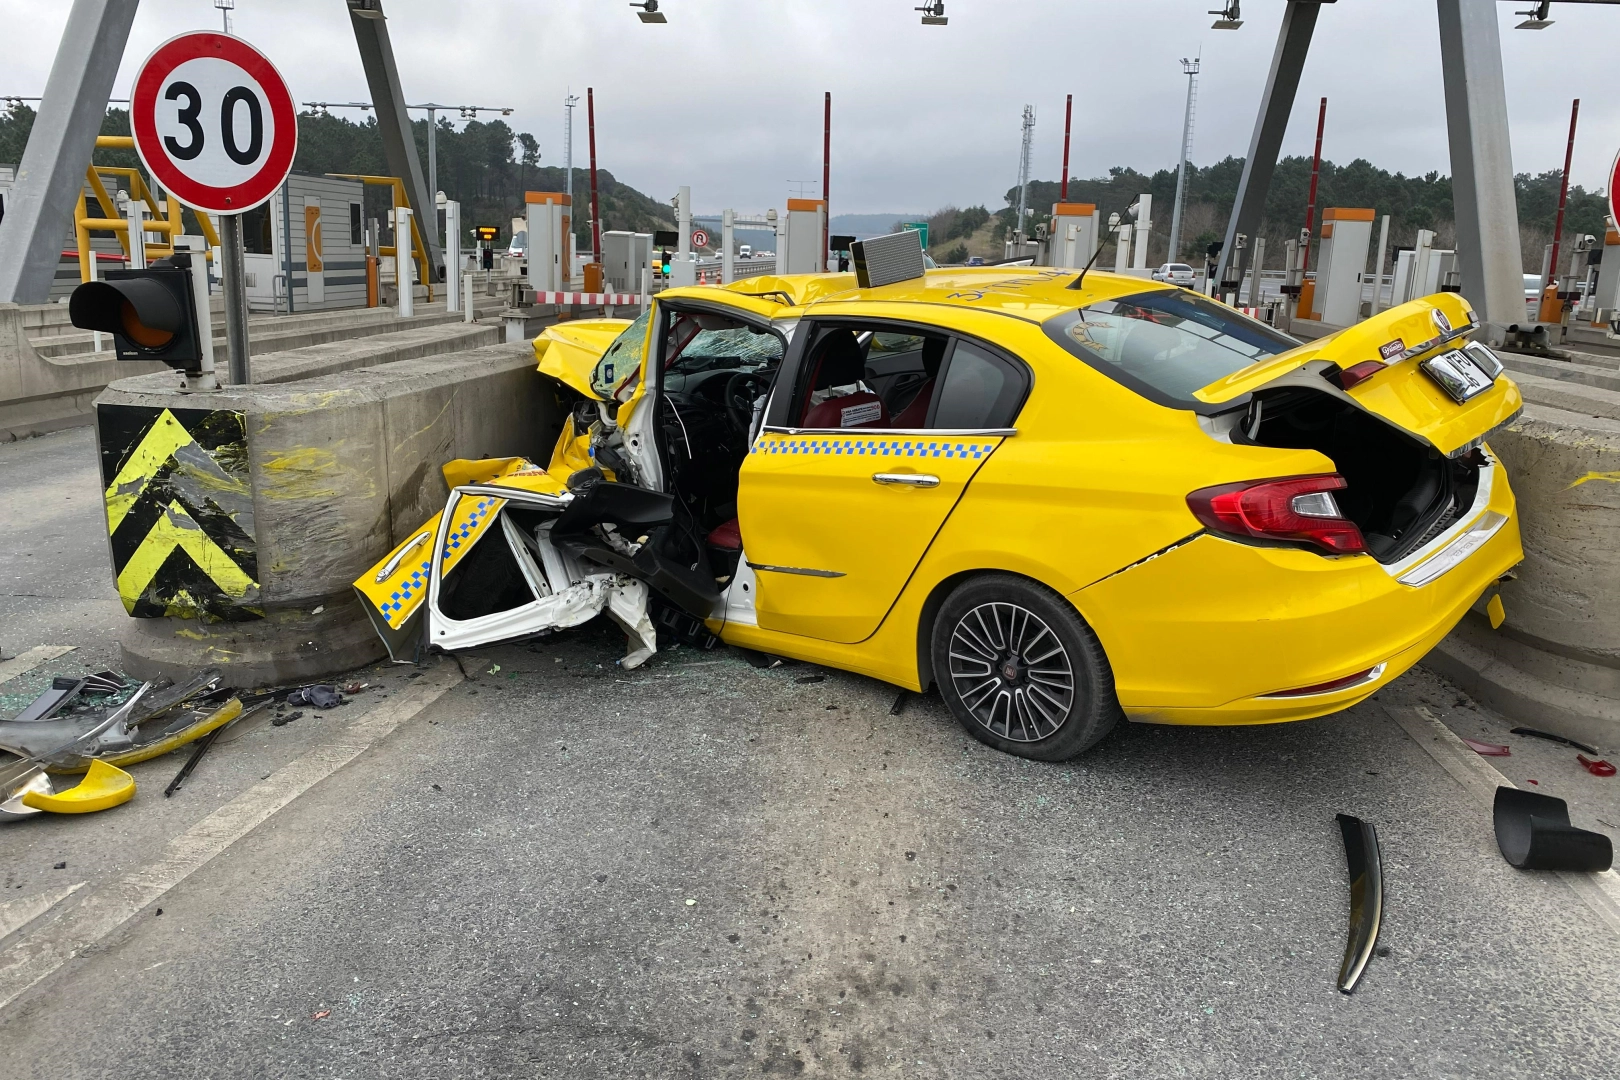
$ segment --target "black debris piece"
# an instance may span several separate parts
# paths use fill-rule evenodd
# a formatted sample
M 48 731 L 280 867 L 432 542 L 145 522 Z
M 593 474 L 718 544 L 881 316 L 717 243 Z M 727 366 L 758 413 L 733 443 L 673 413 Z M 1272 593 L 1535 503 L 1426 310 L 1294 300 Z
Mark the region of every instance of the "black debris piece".
M 1374 952 L 1382 918 L 1383 895 L 1380 851 L 1375 826 L 1352 815 L 1336 814 L 1346 854 L 1350 885 L 1349 934 L 1338 980 L 1338 990 L 1347 995 L 1352 993 Z
M 1590 745 L 1564 736 L 1532 728 L 1520 726 L 1512 728 L 1510 733 L 1518 735 L 1542 739 L 1567 745 L 1594 755 L 1601 753 L 1598 749 Z
M 755 650 L 744 648 L 737 649 L 749 664 L 758 669 L 769 669 L 782 665 L 781 657 L 772 656 Z
M 84 681 L 67 677 L 57 677 L 53 679 L 51 687 L 43 692 L 26 708 L 10 722 L 14 723 L 27 723 L 49 720 L 80 692 L 84 685 Z
M 186 780 L 202 758 L 222 733 L 242 720 L 268 707 L 272 702 L 267 699 L 242 711 L 233 719 L 210 732 L 197 742 L 189 758 L 166 788 L 163 795 L 170 798 Z
M 304 715 L 302 710 L 297 710 L 288 714 L 275 716 L 272 720 L 272 726 L 280 727 L 300 718 Z
M 84 684 L 82 692 L 90 694 L 116 694 L 126 689 L 128 684 L 124 678 L 109 670 L 104 670 L 87 676 L 83 679 Z
M 814 675 L 802 676 L 795 679 L 795 682 L 801 684 L 812 684 L 824 682 L 827 677 L 823 674 L 816 674 Z
M 291 705 L 308 705 L 316 708 L 325 709 L 333 708 L 342 703 L 342 696 L 334 685 L 326 684 L 313 684 L 294 691 L 284 700 Z
M 1496 792 L 1493 814 L 1495 833 L 1501 855 L 1518 869 L 1587 872 L 1600 872 L 1610 868 L 1613 854 L 1611 841 L 1606 835 L 1571 826 L 1567 802 L 1560 798 L 1501 785 Z
M 893 716 L 898 716 L 902 714 L 906 706 L 911 695 L 911 691 L 901 691 L 891 706 L 889 713 Z
M 67 867 L 67 863 L 64 861 L 54 864 L 53 869 L 64 869 Z

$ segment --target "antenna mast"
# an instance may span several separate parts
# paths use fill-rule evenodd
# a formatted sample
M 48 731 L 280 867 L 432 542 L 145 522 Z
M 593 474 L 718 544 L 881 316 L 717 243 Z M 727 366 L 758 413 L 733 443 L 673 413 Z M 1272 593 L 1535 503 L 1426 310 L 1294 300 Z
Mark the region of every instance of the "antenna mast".
M 1023 112 L 1021 153 L 1019 171 L 1019 193 L 1018 216 L 1015 224 L 1014 237 L 1017 248 L 1014 256 L 1022 258 L 1025 236 L 1025 219 L 1027 212 L 1027 199 L 1031 162 L 1032 141 L 1035 124 L 1035 108 L 1031 105 L 1025 105 Z

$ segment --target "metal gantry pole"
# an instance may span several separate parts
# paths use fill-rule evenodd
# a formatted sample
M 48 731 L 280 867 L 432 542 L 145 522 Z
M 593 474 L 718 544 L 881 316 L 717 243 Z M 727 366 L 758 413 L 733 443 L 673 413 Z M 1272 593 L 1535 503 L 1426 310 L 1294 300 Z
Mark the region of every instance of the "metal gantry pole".
M 821 246 L 821 253 L 818 263 L 823 271 L 829 270 L 830 222 L 830 153 L 832 110 L 832 96 L 829 90 L 824 96 L 824 147 L 822 183 L 821 187 L 823 228 L 823 242 Z
M 1185 201 L 1186 171 L 1192 138 L 1196 81 L 1200 69 L 1201 57 L 1190 60 L 1183 58 L 1181 62 L 1188 79 L 1187 95 L 1180 154 L 1178 159 L 1177 182 L 1170 229 L 1168 260 L 1178 262 L 1180 255 L 1180 235 Z
M 600 261 L 601 251 L 601 228 L 598 197 L 596 150 L 594 114 L 594 88 L 587 89 L 588 132 L 590 163 L 590 180 L 593 256 L 593 260 Z M 571 280 L 572 267 L 563 267 L 564 277 Z
M 1561 245 L 1573 151 L 1576 136 L 1580 99 L 1573 99 L 1565 161 L 1562 176 L 1548 271 L 1541 284 L 1543 292 L 1557 275 L 1557 266 Z
M 0 224 L 0 301 L 30 304 L 47 303 L 61 254 L 64 232 L 72 221 L 74 201 L 80 197 L 113 84 L 138 6 L 137 0 L 74 0 L 27 144 L 21 156 L 14 185 L 8 195 L 4 220 Z
M 1061 183 L 1060 190 L 1060 202 L 1067 203 L 1068 194 L 1072 118 L 1072 110 L 1073 94 L 1068 94 L 1066 98 L 1065 120 Z
M 431 106 L 427 108 L 428 124 L 427 145 L 428 157 L 428 195 L 436 207 L 438 189 L 437 178 L 436 138 L 436 108 Z
M 225 312 L 227 353 L 230 382 L 239 385 L 251 382 L 248 316 L 245 275 L 244 244 L 241 215 L 219 215 L 220 224 L 222 287 Z

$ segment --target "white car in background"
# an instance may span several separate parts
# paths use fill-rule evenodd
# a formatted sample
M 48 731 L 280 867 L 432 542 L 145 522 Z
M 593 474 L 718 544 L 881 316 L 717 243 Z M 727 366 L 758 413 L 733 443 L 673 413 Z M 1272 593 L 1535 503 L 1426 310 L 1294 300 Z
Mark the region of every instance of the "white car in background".
M 738 247 L 737 256 L 740 259 L 751 259 L 753 256 L 753 251 L 751 245 L 743 244 Z
M 1182 263 L 1165 263 L 1151 273 L 1152 280 L 1174 285 L 1188 287 L 1193 286 L 1195 279 L 1194 270 L 1190 265 Z

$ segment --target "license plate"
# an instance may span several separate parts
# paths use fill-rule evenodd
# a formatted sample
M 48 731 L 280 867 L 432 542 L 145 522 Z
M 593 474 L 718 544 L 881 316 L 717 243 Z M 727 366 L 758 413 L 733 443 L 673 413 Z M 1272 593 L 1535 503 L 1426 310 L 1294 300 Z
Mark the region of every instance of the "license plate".
M 1421 369 L 1457 403 L 1462 403 L 1492 388 L 1496 373 L 1487 371 L 1469 355 L 1461 350 L 1452 350 L 1421 362 Z

